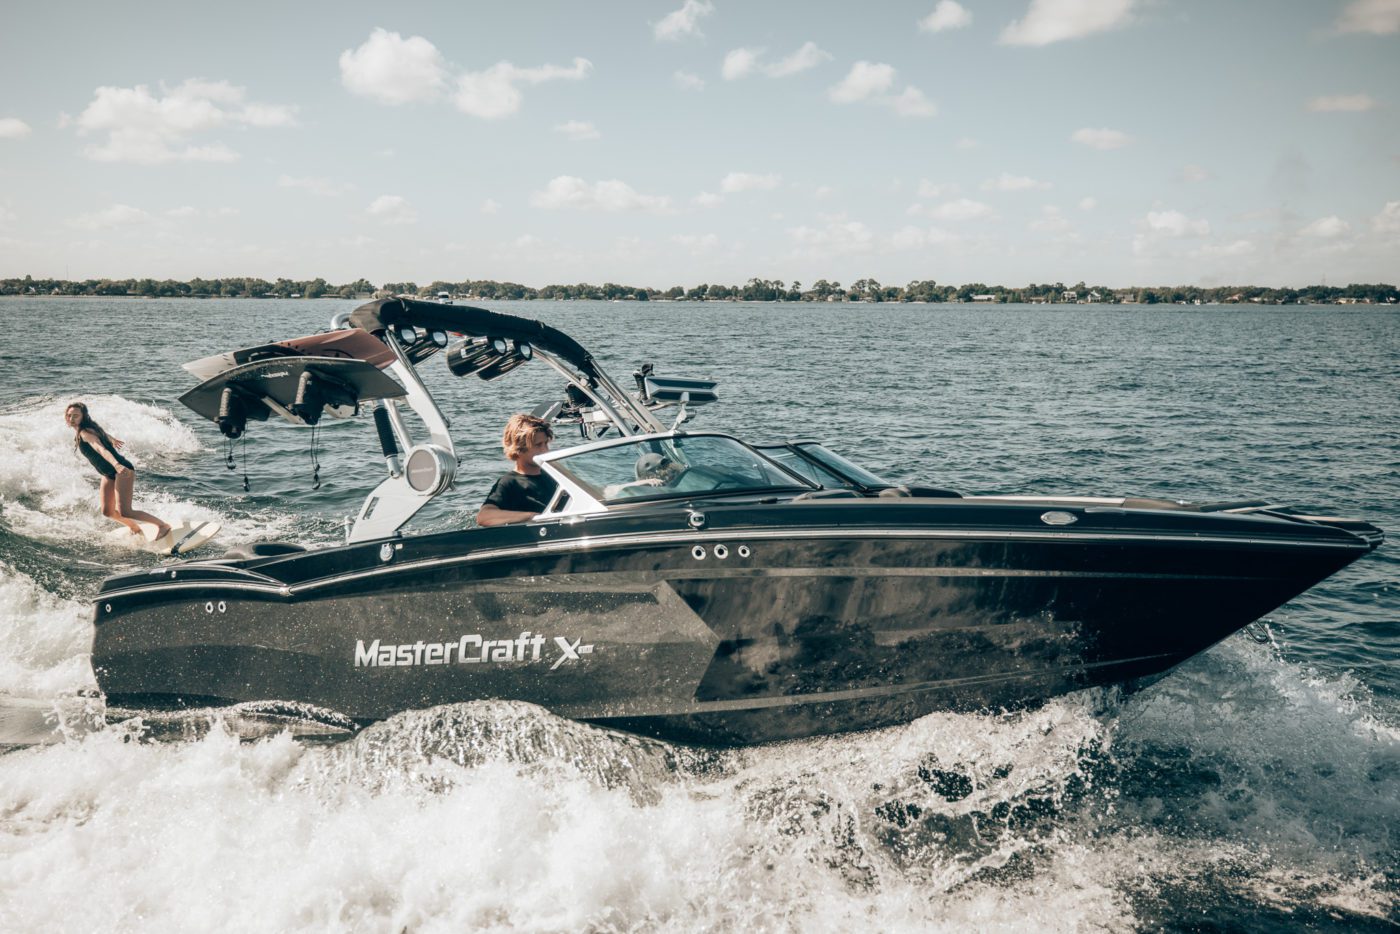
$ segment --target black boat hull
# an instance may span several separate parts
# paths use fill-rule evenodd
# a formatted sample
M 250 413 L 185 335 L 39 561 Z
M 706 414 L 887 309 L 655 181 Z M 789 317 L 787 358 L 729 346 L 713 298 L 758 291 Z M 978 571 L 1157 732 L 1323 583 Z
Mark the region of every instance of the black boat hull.
M 1222 517 L 1197 522 L 1146 515 L 1080 516 L 1090 528 L 1076 533 L 1046 530 L 1039 507 L 1000 509 L 996 522 L 970 527 L 966 505 L 851 503 L 711 508 L 700 529 L 688 526 L 686 511 L 649 519 L 450 533 L 237 563 L 184 565 L 153 581 L 131 576 L 109 580 L 98 599 L 92 663 L 112 704 L 163 707 L 278 699 L 310 703 L 368 722 L 410 709 L 488 698 L 525 699 L 565 716 L 674 740 L 724 745 L 757 743 L 900 723 L 934 711 L 1015 708 L 1071 691 L 1156 676 L 1272 610 L 1375 547 L 1347 531 Z

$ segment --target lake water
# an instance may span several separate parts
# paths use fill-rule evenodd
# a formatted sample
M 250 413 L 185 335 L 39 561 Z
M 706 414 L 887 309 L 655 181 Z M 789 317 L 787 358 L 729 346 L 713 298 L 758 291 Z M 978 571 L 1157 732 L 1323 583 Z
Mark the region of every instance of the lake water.
M 219 434 L 175 401 L 194 381 L 178 365 L 215 352 L 313 332 L 354 302 L 1 299 L 0 386 L 0 745 L 0 899 L 0 930 L 735 930 L 1041 930 L 1233 929 L 1393 930 L 1400 914 L 1400 315 L 1390 308 L 489 303 L 560 327 L 585 345 L 621 383 L 644 361 L 666 375 L 718 378 L 721 403 L 698 410 L 694 424 L 759 440 L 812 437 L 889 477 L 964 490 L 1266 500 L 1371 520 L 1392 542 L 1271 615 L 1271 645 L 1233 636 L 1137 696 L 1091 691 L 1012 715 L 936 715 L 893 729 L 727 753 L 622 738 L 515 703 L 477 703 L 406 714 L 335 743 L 316 742 L 230 716 L 107 718 L 89 666 L 91 596 L 105 574 L 158 560 L 123 548 L 97 510 L 97 475 L 74 452 L 61 412 L 82 398 L 138 464 L 137 501 L 167 519 L 218 519 L 225 544 L 267 539 L 331 543 L 382 471 L 369 419 L 332 423 L 322 432 L 321 489 L 313 489 L 307 432 L 256 424 L 230 472 Z M 417 529 L 463 525 L 502 468 L 498 432 L 507 415 L 558 397 L 562 380 L 543 367 L 524 367 L 500 382 L 458 381 L 433 362 L 424 373 L 452 420 L 462 459 L 457 488 L 419 516 Z

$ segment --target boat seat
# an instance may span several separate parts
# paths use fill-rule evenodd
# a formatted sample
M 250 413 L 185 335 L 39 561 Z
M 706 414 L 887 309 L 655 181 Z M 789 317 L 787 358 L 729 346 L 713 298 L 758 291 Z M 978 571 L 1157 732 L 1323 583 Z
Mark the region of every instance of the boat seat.
M 882 489 L 876 494 L 880 498 L 904 498 L 908 497 L 923 498 L 962 498 L 962 494 L 952 490 L 923 486 L 912 486 L 899 485 Z
M 916 485 L 901 488 L 908 490 L 910 495 L 917 498 L 963 498 L 962 494 L 956 491 L 944 488 L 939 488 L 927 486 Z
M 1132 509 L 1183 510 L 1198 511 L 1195 505 L 1178 501 L 1141 497 L 1125 497 L 1122 504 L 1123 508 Z
M 307 551 L 304 546 L 289 543 L 277 542 L 256 542 L 236 545 L 227 550 L 223 556 L 223 560 L 251 560 L 259 558 L 279 556 Z
M 821 489 L 803 493 L 793 497 L 792 502 L 798 502 L 822 499 L 849 498 L 860 498 L 860 494 L 854 491 L 846 489 Z

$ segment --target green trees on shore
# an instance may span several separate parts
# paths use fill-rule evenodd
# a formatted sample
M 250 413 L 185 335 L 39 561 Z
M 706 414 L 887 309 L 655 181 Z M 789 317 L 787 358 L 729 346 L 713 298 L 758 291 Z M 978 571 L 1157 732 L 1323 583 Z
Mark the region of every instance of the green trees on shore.
M 367 299 L 375 294 L 412 295 L 431 298 L 446 295 L 460 300 L 545 299 L 554 300 L 836 302 L 926 302 L 1175 304 L 1240 303 L 1270 304 L 1365 303 L 1400 303 L 1400 290 L 1389 284 L 1353 284 L 1341 287 L 1316 285 L 1297 289 L 1256 286 L 1166 286 L 1114 288 L 1080 282 L 1067 286 L 1061 282 L 1013 287 L 979 284 L 943 285 L 931 279 L 911 281 L 904 285 L 885 285 L 872 278 L 860 278 L 848 286 L 821 278 L 805 289 L 800 282 L 752 278 L 740 286 L 703 283 L 690 288 L 674 286 L 664 290 L 612 283 L 557 284 L 536 288 L 516 283 L 487 280 L 435 281 L 423 287 L 413 282 L 388 282 L 378 287 L 364 278 L 338 285 L 321 278 L 300 280 L 239 277 L 189 280 L 117 279 L 58 280 L 27 277 L 0 279 L 0 295 L 85 295 L 155 297 L 322 298 Z

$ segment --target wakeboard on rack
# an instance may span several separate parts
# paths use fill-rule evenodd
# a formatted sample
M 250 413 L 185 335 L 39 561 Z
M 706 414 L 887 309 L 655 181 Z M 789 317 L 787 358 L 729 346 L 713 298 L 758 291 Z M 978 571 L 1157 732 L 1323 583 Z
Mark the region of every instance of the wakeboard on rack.
M 372 363 L 357 358 L 293 355 L 272 357 L 238 365 L 218 373 L 182 395 L 178 400 L 201 416 L 213 421 L 227 438 L 240 438 L 248 420 L 266 421 L 273 412 L 295 425 L 315 426 L 323 414 L 341 418 L 353 416 L 362 402 L 405 397 L 406 390 Z
M 269 359 L 304 356 L 358 359 L 383 369 L 396 360 L 393 352 L 381 341 L 360 327 L 310 335 L 217 354 L 184 364 L 183 368 L 201 381 L 205 381 L 244 364 Z

